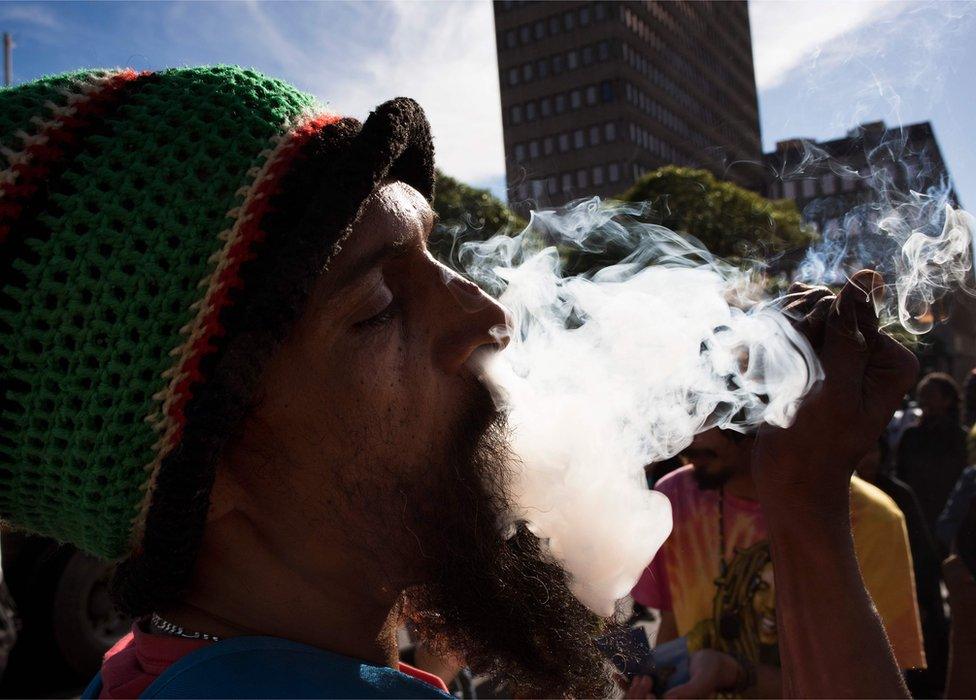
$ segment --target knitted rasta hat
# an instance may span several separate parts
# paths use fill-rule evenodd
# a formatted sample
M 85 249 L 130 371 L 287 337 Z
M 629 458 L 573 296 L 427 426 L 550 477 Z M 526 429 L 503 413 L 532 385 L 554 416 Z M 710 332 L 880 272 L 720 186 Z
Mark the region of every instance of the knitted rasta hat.
M 192 567 L 207 511 L 217 455 L 243 416 L 262 367 L 298 317 L 312 287 L 375 187 L 386 178 L 405 181 L 430 199 L 433 187 L 433 151 L 427 121 L 416 102 L 402 98 L 383 104 L 363 124 L 325 111 L 309 96 L 256 72 L 232 66 L 139 73 L 132 71 L 87 71 L 51 77 L 0 91 L 0 401 L 0 518 L 13 526 L 56 538 L 108 559 L 126 559 L 121 574 L 153 578 L 169 596 L 176 594 Z M 137 614 L 152 603 L 130 596 L 122 605 Z

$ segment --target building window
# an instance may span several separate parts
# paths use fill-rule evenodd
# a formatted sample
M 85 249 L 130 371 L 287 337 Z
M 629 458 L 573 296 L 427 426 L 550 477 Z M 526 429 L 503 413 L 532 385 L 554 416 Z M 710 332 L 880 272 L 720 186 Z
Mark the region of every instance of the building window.
M 570 103 L 572 109 L 579 109 L 582 103 L 581 94 L 580 90 L 577 89 L 572 91 L 570 95 Z
M 534 101 L 529 101 L 525 106 L 525 115 L 526 121 L 531 121 L 535 120 L 536 116 L 536 106 Z
M 552 66 L 554 74 L 558 74 L 562 72 L 564 67 L 563 56 L 561 55 L 557 55 L 552 57 Z
M 558 135 L 559 148 L 560 152 L 567 152 L 569 149 L 569 136 L 566 132 Z
M 578 187 L 582 189 L 588 187 L 588 175 L 586 170 L 577 170 L 576 177 Z
M 540 108 L 540 116 L 544 118 L 551 116 L 551 102 L 550 98 L 546 97 L 541 99 L 539 104 Z
M 598 187 L 603 185 L 604 181 L 604 170 L 602 165 L 598 165 L 593 168 L 592 175 L 592 181 L 594 186 Z
M 529 156 L 531 159 L 535 159 L 539 157 L 539 144 L 537 140 L 533 140 L 529 142 Z
M 545 156 L 551 155 L 554 151 L 554 141 L 552 137 L 545 137 L 543 141 L 543 152 Z
M 560 25 L 558 16 L 550 17 L 548 24 L 549 24 L 549 33 L 551 36 L 559 33 L 560 29 Z
M 590 10 L 589 6 L 582 6 L 579 11 L 579 22 L 580 26 L 587 26 L 590 22 Z
M 592 46 L 587 46 L 582 49 L 582 62 L 585 67 L 592 64 L 594 60 L 594 55 Z
M 519 82 L 519 72 L 517 68 L 511 68 L 508 72 L 508 81 L 509 85 L 517 85 Z
M 836 193 L 836 177 L 831 173 L 822 176 L 820 180 L 823 194 L 828 195 L 832 195 Z
M 555 195 L 558 191 L 558 180 L 556 176 L 550 176 L 548 179 L 548 191 L 550 195 Z
M 535 23 L 533 28 L 534 34 L 534 38 L 537 40 L 543 39 L 545 36 L 545 23 L 540 20 Z
M 522 76 L 523 80 L 527 82 L 533 79 L 533 63 L 528 63 L 523 65 L 522 70 Z
M 796 191 L 796 183 L 793 181 L 785 181 L 783 184 L 783 196 L 788 199 L 795 200 L 797 192 Z
M 545 191 L 545 182 L 540 180 L 533 180 L 531 183 L 532 195 L 534 199 L 538 199 L 542 197 Z
M 597 103 L 597 90 L 596 86 L 588 86 L 586 89 L 586 101 L 587 105 L 592 106 Z
M 804 179 L 802 182 L 802 190 L 804 198 L 808 198 L 813 197 L 816 193 L 816 181 L 812 179 Z
M 555 110 L 556 114 L 562 114 L 566 109 L 566 98 L 564 94 L 558 94 L 555 98 Z
M 844 176 L 842 179 L 842 190 L 845 192 L 850 192 L 856 190 L 857 179 L 853 176 Z
M 600 140 L 601 132 L 599 126 L 591 126 L 589 130 L 589 143 L 592 147 L 600 144 Z
M 562 188 L 563 192 L 570 192 L 572 188 L 572 179 L 570 173 L 564 173 L 562 176 Z
M 620 178 L 620 174 L 619 167 L 617 163 L 611 163 L 608 167 L 608 175 L 610 182 L 618 182 Z
M 574 13 L 571 11 L 567 11 L 563 16 L 563 26 L 566 31 L 572 31 L 575 26 L 575 22 Z
M 507 48 L 515 48 L 517 44 L 517 38 L 515 30 L 508 30 L 505 35 L 505 44 Z
M 529 191 L 527 183 L 524 182 L 519 185 L 518 190 L 518 199 L 524 200 L 528 198 Z
M 525 44 L 529 43 L 530 39 L 530 30 L 528 25 L 522 25 L 519 29 L 519 38 L 521 43 Z
M 539 79 L 545 79 L 548 74 L 548 64 L 547 60 L 543 59 L 537 62 L 536 67 L 537 71 L 537 75 Z
M 514 105 L 511 109 L 511 115 L 510 120 L 512 124 L 517 124 L 521 123 L 522 119 L 522 110 L 521 105 Z
M 598 57 L 600 61 L 608 60 L 609 56 L 609 43 L 605 40 L 598 43 L 597 47 Z
M 520 163 L 525 160 L 525 150 L 524 145 L 520 143 L 515 145 L 514 151 L 514 155 L 516 162 Z
M 606 5 L 602 2 L 598 1 L 595 5 L 594 12 L 594 17 L 596 21 L 603 21 L 606 17 Z
M 576 50 L 570 50 L 566 55 L 566 65 L 568 70 L 572 70 L 577 68 L 579 59 L 578 54 Z
M 614 98 L 613 91 L 613 87 L 611 81 L 603 81 L 600 85 L 601 100 L 605 103 L 612 102 Z
M 604 140 L 608 142 L 613 142 L 616 138 L 616 134 L 615 123 L 611 122 L 605 124 L 604 129 Z
M 573 134 L 573 144 L 575 149 L 580 149 L 585 146 L 584 133 L 582 129 L 576 129 Z

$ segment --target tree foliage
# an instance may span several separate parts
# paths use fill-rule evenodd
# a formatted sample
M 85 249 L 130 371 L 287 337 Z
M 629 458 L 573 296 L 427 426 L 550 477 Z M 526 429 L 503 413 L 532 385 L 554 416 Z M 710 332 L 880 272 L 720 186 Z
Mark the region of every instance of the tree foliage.
M 428 246 L 431 252 L 437 259 L 449 264 L 460 243 L 469 240 L 484 240 L 495 235 L 516 232 L 525 227 L 526 222 L 515 214 L 499 199 L 488 190 L 471 187 L 437 170 L 433 207 L 441 221 L 431 236 Z
M 767 259 L 778 254 L 807 245 L 815 236 L 814 230 L 803 223 L 794 203 L 790 200 L 769 200 L 736 184 L 719 180 L 707 170 L 665 166 L 647 174 L 619 197 L 625 202 L 648 202 L 647 220 L 683 234 L 691 235 L 701 241 L 709 251 L 718 256 L 729 259 L 756 258 Z

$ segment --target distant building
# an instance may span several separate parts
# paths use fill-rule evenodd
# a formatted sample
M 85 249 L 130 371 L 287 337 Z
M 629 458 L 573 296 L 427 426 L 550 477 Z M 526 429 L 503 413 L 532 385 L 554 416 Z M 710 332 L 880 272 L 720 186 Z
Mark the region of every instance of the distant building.
M 897 246 L 887 248 L 875 242 L 881 238 L 863 235 L 863 228 L 874 228 L 892 205 L 911 200 L 910 192 L 927 193 L 944 193 L 947 203 L 959 207 L 959 202 L 931 124 L 924 122 L 888 129 L 883 122 L 871 122 L 853 129 L 845 137 L 821 142 L 798 138 L 778 142 L 775 151 L 764 155 L 767 176 L 766 197 L 793 199 L 805 220 L 816 225 L 824 239 L 838 241 L 848 258 L 845 269 L 852 265 L 855 258 L 866 264 L 872 264 L 871 258 L 892 260 L 898 253 Z M 932 332 L 921 337 L 918 352 L 924 371 L 947 371 L 962 382 L 976 362 L 976 304 L 971 296 L 961 292 L 950 295 L 935 307 L 934 316 L 947 318 L 947 322 L 937 325 Z M 778 262 L 780 268 L 794 267 L 803 257 L 803 250 Z
M 523 213 L 530 202 L 546 206 L 593 194 L 608 196 L 624 191 L 646 172 L 666 164 L 705 166 L 723 177 L 761 189 L 761 145 L 748 9 L 745 1 L 709 2 L 608 1 L 604 2 L 516 2 L 494 1 L 494 9 L 509 202 Z
M 888 130 L 883 122 L 871 122 L 851 130 L 846 137 L 820 142 L 797 138 L 778 142 L 775 151 L 764 155 L 764 162 L 770 177 L 765 194 L 772 199 L 792 199 L 807 221 L 817 224 L 822 232 L 842 223 L 846 214 L 859 205 L 878 201 L 880 191 L 889 190 L 904 193 L 949 187 L 949 202 L 958 205 L 958 200 L 951 188 L 951 179 L 930 122 L 922 122 Z

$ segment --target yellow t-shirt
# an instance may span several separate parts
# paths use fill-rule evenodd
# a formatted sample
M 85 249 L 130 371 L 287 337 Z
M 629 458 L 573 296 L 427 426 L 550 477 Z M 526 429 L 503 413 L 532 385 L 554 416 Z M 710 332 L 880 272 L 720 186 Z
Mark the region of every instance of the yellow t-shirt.
M 742 654 L 756 663 L 778 665 L 779 661 L 775 600 L 775 580 L 765 525 L 758 502 L 724 495 L 724 573 L 720 562 L 719 491 L 699 489 L 692 476 L 693 467 L 684 467 L 661 480 L 656 488 L 670 497 L 674 518 L 674 531 L 632 592 L 634 599 L 649 607 L 674 611 L 679 636 L 688 636 L 689 649 L 710 648 Z M 901 668 L 925 667 L 925 660 L 909 544 L 903 516 L 893 501 L 880 490 L 855 476 L 851 484 L 852 521 L 856 553 L 866 586 L 876 605 Z M 810 575 L 830 575 L 811 562 Z

